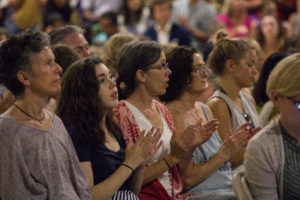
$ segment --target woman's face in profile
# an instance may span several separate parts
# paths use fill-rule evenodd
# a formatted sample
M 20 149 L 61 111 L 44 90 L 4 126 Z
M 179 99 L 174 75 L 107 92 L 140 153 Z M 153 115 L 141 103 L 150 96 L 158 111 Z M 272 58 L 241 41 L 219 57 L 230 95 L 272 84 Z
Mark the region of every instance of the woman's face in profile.
M 103 108 L 110 110 L 111 109 L 115 108 L 118 104 L 118 93 L 116 85 L 115 80 L 112 76 L 108 68 L 103 64 L 99 64 L 95 66 L 96 76 L 97 79 L 99 84 L 99 92 L 98 92 Z
M 206 89 L 207 87 L 207 83 L 208 71 L 207 67 L 204 62 L 200 54 L 196 53 L 193 55 L 193 59 L 192 74 L 191 73 L 192 81 L 190 84 L 191 88 L 194 92 L 200 92 Z
M 160 57 L 155 63 L 148 67 L 148 69 L 143 72 L 144 74 L 145 81 L 142 83 L 149 94 L 154 97 L 162 95 L 166 93 L 166 89 L 168 86 L 169 76 L 171 75 L 171 71 L 168 67 L 168 65 L 166 62 L 166 58 L 164 53 L 162 52 Z

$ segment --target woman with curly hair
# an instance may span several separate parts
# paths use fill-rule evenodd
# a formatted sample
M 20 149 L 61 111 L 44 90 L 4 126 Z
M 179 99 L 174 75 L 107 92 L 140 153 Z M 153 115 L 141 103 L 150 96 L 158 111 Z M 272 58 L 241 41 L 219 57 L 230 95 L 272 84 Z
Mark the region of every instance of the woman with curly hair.
M 118 105 L 118 92 L 114 81 L 108 69 L 100 58 L 96 57 L 90 57 L 76 62 L 68 69 L 63 78 L 61 95 L 57 109 L 57 113 L 62 119 L 71 137 L 77 153 L 83 171 L 90 181 L 90 189 L 93 199 L 119 199 L 123 198 L 138 199 L 136 195 L 139 193 L 144 170 L 144 166 L 160 146 L 159 141 L 161 134 L 158 130 L 151 129 L 146 136 L 145 131 L 138 137 L 136 143 L 129 142 L 127 148 L 121 130 L 115 122 L 112 115 L 112 109 Z

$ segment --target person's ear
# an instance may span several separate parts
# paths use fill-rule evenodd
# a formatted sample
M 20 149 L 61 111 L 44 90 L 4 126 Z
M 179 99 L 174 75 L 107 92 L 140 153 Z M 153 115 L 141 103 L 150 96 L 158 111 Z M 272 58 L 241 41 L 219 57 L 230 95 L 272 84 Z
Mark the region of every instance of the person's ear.
M 270 93 L 270 99 L 277 108 L 278 105 L 278 100 L 280 96 L 276 91 L 272 90 Z
M 27 72 L 22 71 L 18 71 L 17 74 L 17 79 L 25 86 L 30 86 L 30 80 L 28 78 L 29 76 Z
M 233 61 L 234 60 L 230 60 L 230 59 L 225 62 L 225 67 L 226 71 L 230 72 L 234 72 L 235 70 L 235 65 Z
M 146 73 L 142 70 L 140 69 L 136 71 L 136 77 L 137 81 L 142 82 L 142 83 L 146 81 L 145 74 Z

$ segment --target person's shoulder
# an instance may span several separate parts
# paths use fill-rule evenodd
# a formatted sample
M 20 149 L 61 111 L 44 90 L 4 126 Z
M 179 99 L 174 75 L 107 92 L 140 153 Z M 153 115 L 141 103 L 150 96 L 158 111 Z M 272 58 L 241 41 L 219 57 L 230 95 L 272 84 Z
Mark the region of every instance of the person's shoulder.
M 210 98 L 207 102 L 207 104 L 210 108 L 214 110 L 217 109 L 222 109 L 227 108 L 227 105 L 225 101 L 220 97 L 217 96 L 215 97 Z

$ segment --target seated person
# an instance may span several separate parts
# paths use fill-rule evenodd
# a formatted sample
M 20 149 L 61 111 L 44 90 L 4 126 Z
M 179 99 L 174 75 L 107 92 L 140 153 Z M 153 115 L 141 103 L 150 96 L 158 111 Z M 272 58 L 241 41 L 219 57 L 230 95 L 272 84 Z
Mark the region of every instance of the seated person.
M 78 156 L 83 171 L 88 178 L 90 183 L 90 189 L 93 199 L 129 199 L 136 200 L 140 189 L 143 177 L 144 166 L 160 146 L 159 141 L 161 134 L 158 130 L 151 129 L 146 136 L 144 131 L 137 140 L 135 144 L 130 143 L 126 146 L 123 134 L 118 125 L 114 122 L 112 114 L 112 109 L 118 105 L 118 94 L 115 82 L 108 69 L 100 58 L 96 57 L 91 57 L 77 61 L 73 64 L 65 74 L 62 83 L 61 97 L 58 103 L 57 112 L 64 122 L 71 137 Z
M 144 34 L 146 36 L 155 41 L 157 41 L 162 45 L 164 45 L 168 43 L 176 43 L 180 45 L 185 45 L 189 46 L 190 44 L 190 37 L 189 33 L 184 27 L 174 23 L 171 21 L 172 11 L 172 2 L 169 0 L 153 0 L 150 6 L 150 9 L 151 15 L 154 21 L 154 25 L 152 25 L 148 28 Z
M 88 181 L 81 169 L 71 140 L 61 120 L 53 113 L 44 109 L 50 98 L 57 95 L 60 91 L 61 85 L 60 81 L 61 67 L 55 62 L 55 58 L 50 47 L 49 36 L 41 32 L 27 31 L 12 37 L 0 45 L 0 80 L 16 97 L 15 103 L 6 111 L 0 115 L 0 199 L 72 199 L 76 200 L 83 199 L 91 199 Z
M 254 199 L 299 199 L 300 195 L 300 148 L 299 144 L 300 140 L 300 111 L 300 53 L 296 53 L 285 58 L 278 63 L 271 73 L 267 82 L 267 94 L 280 113 L 280 117 L 272 121 L 254 137 L 250 141 L 246 150 L 244 164 L 245 170 L 244 174 L 249 186 Z
M 226 33 L 220 30 L 217 34 L 217 39 L 213 49 L 208 58 L 208 63 L 214 73 L 216 74 L 219 81 L 219 87 L 210 98 L 207 103 L 219 123 L 218 133 L 223 141 L 228 137 L 229 132 L 235 130 L 247 121 L 251 123 L 251 127 L 255 128 L 260 126 L 260 120 L 256 108 L 254 98 L 243 91 L 243 88 L 252 87 L 255 76 L 257 72 L 255 64 L 255 50 L 249 43 L 241 39 L 234 39 L 228 38 Z M 239 167 L 243 162 L 243 156 L 245 149 L 244 147 L 232 160 L 232 169 Z

